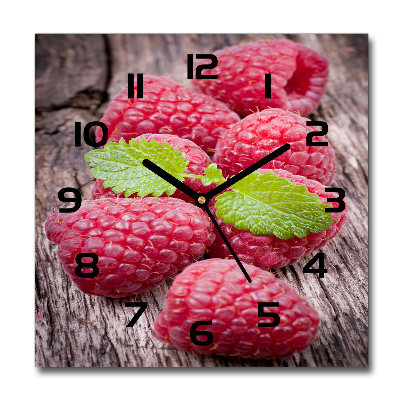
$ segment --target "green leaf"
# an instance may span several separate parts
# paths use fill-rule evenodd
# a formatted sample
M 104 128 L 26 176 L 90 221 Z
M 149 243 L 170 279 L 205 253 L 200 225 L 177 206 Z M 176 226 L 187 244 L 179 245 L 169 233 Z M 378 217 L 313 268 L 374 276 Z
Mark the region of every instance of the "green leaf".
M 212 183 L 222 183 L 224 180 L 221 169 L 218 169 L 217 164 L 213 163 L 214 164 L 210 164 L 205 170 L 205 174 L 207 174 L 201 178 L 202 183 L 206 186 L 211 184 Z
M 111 187 L 115 194 L 123 192 L 126 197 L 134 193 L 141 197 L 148 195 L 158 197 L 165 193 L 170 196 L 175 192 L 176 187 L 170 184 L 143 166 L 142 161 L 147 158 L 182 182 L 184 179 L 183 174 L 189 162 L 177 148 L 172 148 L 170 144 L 166 142 L 159 144 L 153 139 L 149 144 L 143 137 L 138 141 L 131 139 L 128 145 L 122 137 L 118 143 L 110 142 L 105 145 L 103 149 L 95 149 L 85 154 L 85 160 L 92 168 L 92 175 L 96 178 L 104 180 L 104 187 Z
M 248 230 L 255 235 L 274 235 L 282 239 L 289 239 L 295 237 L 305 237 L 311 232 L 320 232 L 325 230 L 332 224 L 333 220 L 325 211 L 326 205 L 321 202 L 317 194 L 310 194 L 305 185 L 295 186 L 288 178 L 280 178 L 273 173 L 261 173 L 256 171 L 239 181 L 231 187 L 235 192 L 227 191 L 218 196 L 215 206 L 217 210 L 216 215 L 227 223 L 232 225 L 241 230 Z

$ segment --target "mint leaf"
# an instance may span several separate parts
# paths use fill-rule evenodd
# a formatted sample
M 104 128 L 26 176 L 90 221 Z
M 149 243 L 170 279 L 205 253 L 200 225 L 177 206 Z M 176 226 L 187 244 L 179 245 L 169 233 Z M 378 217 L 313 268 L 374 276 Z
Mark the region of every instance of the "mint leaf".
M 149 143 L 142 137 L 138 142 L 132 138 L 128 145 L 122 137 L 118 143 L 110 142 L 105 145 L 103 149 L 95 149 L 85 154 L 85 160 L 92 168 L 91 174 L 96 178 L 104 180 L 104 187 L 111 187 L 114 193 L 123 193 L 127 197 L 134 193 L 141 197 L 148 195 L 158 197 L 165 193 L 170 196 L 175 192 L 176 188 L 143 166 L 142 162 L 145 158 L 150 160 L 182 182 L 184 179 L 183 174 L 189 162 L 177 148 L 172 148 L 170 144 L 166 142 L 159 144 L 154 140 Z
M 207 174 L 201 178 L 202 183 L 206 186 L 211 184 L 212 183 L 220 183 L 224 181 L 223 174 L 222 176 L 222 172 L 219 168 L 218 170 L 217 164 L 213 163 L 214 164 L 210 164 L 205 170 L 205 174 Z
M 332 224 L 333 220 L 325 211 L 326 205 L 321 202 L 317 194 L 310 194 L 305 185 L 295 186 L 288 178 L 280 178 L 273 173 L 262 173 L 255 171 L 230 187 L 235 191 L 225 192 L 218 196 L 215 206 L 217 210 L 216 215 L 227 223 L 232 225 L 241 230 L 248 230 L 255 235 L 274 235 L 282 239 L 289 239 L 295 237 L 305 237 L 311 232 L 320 232 L 325 230 Z

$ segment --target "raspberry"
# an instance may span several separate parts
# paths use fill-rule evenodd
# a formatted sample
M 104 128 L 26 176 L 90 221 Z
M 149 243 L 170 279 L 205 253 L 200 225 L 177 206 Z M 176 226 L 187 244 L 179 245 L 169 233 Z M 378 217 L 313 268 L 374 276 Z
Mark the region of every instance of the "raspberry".
M 236 262 L 232 260 L 209 259 L 194 263 L 176 277 L 169 291 L 166 306 L 155 320 L 153 334 L 158 340 L 172 344 L 181 350 L 228 356 L 250 357 L 255 359 L 272 358 L 284 358 L 306 349 L 318 330 L 319 318 L 317 311 L 312 308 L 307 301 L 299 296 L 294 290 L 270 273 L 247 264 L 243 264 L 251 279 L 251 283 L 247 282 Z M 192 325 L 198 321 L 212 321 L 212 325 L 200 325 L 196 331 L 204 330 L 212 333 L 214 342 L 205 346 L 196 345 L 191 341 L 190 332 Z M 278 314 L 281 319 L 277 327 L 259 327 L 257 323 L 272 323 L 272 317 L 258 317 L 258 302 L 278 302 L 280 307 L 267 307 L 264 311 Z M 199 335 L 198 340 L 205 341 L 204 335 Z
M 297 175 L 301 175 L 309 179 L 316 180 L 325 185 L 331 184 L 334 178 L 336 160 L 334 152 L 330 145 L 326 146 L 306 146 L 307 133 L 322 130 L 316 126 L 306 126 L 308 119 L 291 112 L 278 109 L 269 109 L 251 115 L 232 126 L 218 141 L 213 160 L 223 172 L 225 176 L 234 175 L 251 165 L 284 144 L 289 143 L 292 148 L 265 165 L 264 168 L 283 169 Z M 326 136 L 313 136 L 312 142 L 327 142 Z
M 210 153 L 214 151 L 216 143 L 221 134 L 232 124 L 240 119 L 237 114 L 227 108 L 226 105 L 210 97 L 200 93 L 195 93 L 172 80 L 164 77 L 143 76 L 143 98 L 139 99 L 135 98 L 128 99 L 128 86 L 124 87 L 121 91 L 110 103 L 101 120 L 108 128 L 109 136 L 108 141 L 118 142 L 123 137 L 127 143 L 131 139 L 146 133 L 166 133 L 176 135 L 182 138 L 191 140 L 201 147 L 204 151 Z M 100 141 L 103 134 L 101 128 L 96 129 L 96 140 Z
M 247 116 L 258 109 L 262 110 L 268 107 L 280 108 L 297 111 L 302 115 L 308 115 L 316 109 L 326 89 L 329 71 L 329 64 L 327 59 L 305 45 L 282 39 L 276 40 L 263 40 L 225 48 L 213 53 L 218 59 L 218 66 L 213 69 L 202 70 L 204 75 L 218 75 L 218 79 L 211 79 L 193 80 L 193 84 L 196 88 L 220 101 L 224 102 L 241 116 Z M 265 98 L 265 73 L 271 73 L 271 98 Z
M 149 144 L 153 140 L 160 144 L 167 141 L 172 147 L 178 148 L 180 152 L 184 153 L 185 157 L 189 162 L 187 169 L 184 172 L 188 174 L 204 175 L 204 172 L 208 165 L 212 163 L 208 155 L 194 143 L 189 140 L 180 138 L 176 136 L 168 134 L 145 134 L 134 139 L 137 141 L 144 137 Z M 114 193 L 111 188 L 104 188 L 103 184 L 104 180 L 96 180 L 92 192 L 92 198 L 97 199 L 103 197 L 107 197 L 114 198 L 118 197 L 123 198 L 125 197 L 123 193 L 117 194 Z M 202 184 L 201 180 L 192 178 L 185 178 L 184 183 L 199 193 L 206 193 L 216 186 L 214 183 L 206 186 Z M 172 196 L 193 203 L 193 199 L 178 190 Z M 136 197 L 136 194 L 132 194 L 130 198 Z
M 202 256 L 206 247 L 211 244 L 215 237 L 211 222 L 204 212 L 197 207 L 175 198 L 149 198 L 85 200 L 77 212 L 54 214 L 48 217 L 45 223 L 45 229 L 48 239 L 60 245 L 58 256 L 63 265 L 64 270 L 85 294 L 118 298 L 138 293 L 142 293 L 163 282 L 167 277 L 171 277 Z M 98 255 L 98 264 L 99 274 L 93 278 L 81 278 L 76 275 L 75 270 L 77 266 L 76 257 L 80 253 L 94 253 Z M 82 262 L 92 262 L 92 257 L 83 257 Z M 91 272 L 90 268 L 84 267 L 83 272 Z
M 306 237 L 300 238 L 295 236 L 291 239 L 281 239 L 275 236 L 255 235 L 248 231 L 236 229 L 233 225 L 227 224 L 221 219 L 216 216 L 216 210 L 214 206 L 216 201 L 215 197 L 210 203 L 210 209 L 235 252 L 241 260 L 266 270 L 273 268 L 280 268 L 292 264 L 304 256 L 325 245 L 336 236 L 347 219 L 347 204 L 344 211 L 329 214 L 333 220 L 332 224 L 327 230 L 317 233 L 310 233 Z M 270 170 L 262 169 L 257 171 L 263 173 L 272 172 L 278 176 L 287 178 L 295 185 L 305 185 L 310 193 L 316 193 L 319 197 L 322 203 L 327 204 L 326 198 L 335 197 L 335 194 L 325 192 L 325 187 L 316 181 L 308 180 L 304 177 L 295 175 L 283 170 Z M 208 249 L 208 253 L 211 257 L 230 258 L 233 257 L 218 233 L 214 242 Z M 339 205 L 335 202 L 329 202 L 331 206 L 337 208 Z

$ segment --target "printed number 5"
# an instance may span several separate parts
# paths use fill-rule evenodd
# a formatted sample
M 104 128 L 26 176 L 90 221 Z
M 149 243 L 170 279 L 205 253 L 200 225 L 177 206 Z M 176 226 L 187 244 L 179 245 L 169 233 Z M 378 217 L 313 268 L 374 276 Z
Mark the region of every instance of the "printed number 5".
M 258 327 L 275 327 L 279 325 L 280 321 L 280 317 L 277 313 L 267 312 L 264 311 L 264 307 L 279 307 L 279 302 L 259 302 L 258 305 L 258 317 L 271 317 L 273 318 L 273 322 L 269 323 L 258 323 Z

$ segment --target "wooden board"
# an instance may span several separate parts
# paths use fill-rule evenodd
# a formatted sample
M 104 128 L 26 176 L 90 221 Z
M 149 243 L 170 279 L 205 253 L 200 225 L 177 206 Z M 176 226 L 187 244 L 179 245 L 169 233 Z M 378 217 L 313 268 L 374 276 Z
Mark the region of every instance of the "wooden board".
M 321 367 L 336 366 L 359 367 L 368 366 L 368 35 L 251 35 L 241 34 L 169 35 L 36 35 L 36 295 L 36 366 L 137 367 L 244 367 L 293 367 L 300 366 Z M 318 110 L 311 119 L 327 121 L 329 128 L 329 139 L 336 152 L 338 163 L 336 178 L 331 187 L 344 187 L 349 208 L 349 219 L 338 237 L 323 248 L 328 272 L 322 280 L 315 274 L 304 274 L 301 270 L 314 253 L 291 266 L 276 271 L 277 276 L 309 300 L 322 317 L 319 332 L 309 349 L 284 360 L 253 360 L 201 355 L 180 351 L 155 339 L 151 334 L 154 320 L 164 306 L 170 281 L 134 299 L 148 302 L 148 308 L 133 328 L 126 328 L 135 311 L 131 308 L 125 308 L 122 301 L 88 296 L 81 293 L 64 273 L 56 256 L 57 247 L 45 238 L 43 224 L 47 216 L 61 205 L 56 195 L 61 188 L 74 187 L 89 199 L 92 186 L 90 171 L 82 156 L 91 149 L 85 144 L 81 147 L 74 147 L 74 122 L 81 121 L 82 125 L 100 119 L 108 103 L 126 83 L 128 72 L 170 76 L 183 85 L 191 87 L 186 77 L 186 58 L 188 53 L 209 53 L 226 46 L 259 39 L 284 37 L 308 45 L 328 57 L 330 64 L 330 79 L 327 91 Z M 123 301 L 134 301 L 133 296 Z

